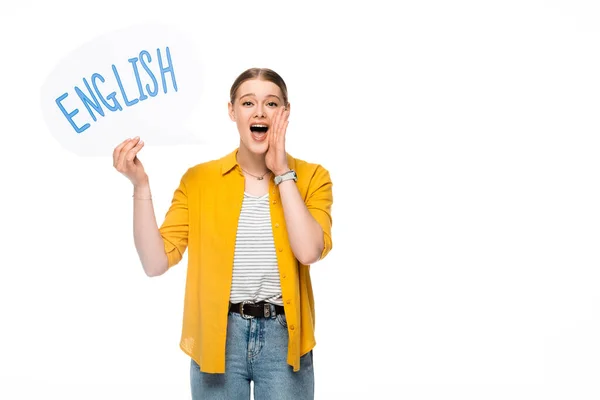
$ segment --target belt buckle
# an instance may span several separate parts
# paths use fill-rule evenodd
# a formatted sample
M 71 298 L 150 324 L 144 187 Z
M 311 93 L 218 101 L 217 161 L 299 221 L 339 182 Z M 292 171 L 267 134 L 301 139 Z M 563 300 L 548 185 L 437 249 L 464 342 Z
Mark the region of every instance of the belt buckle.
M 240 303 L 239 310 L 240 315 L 245 319 L 251 319 L 255 317 L 251 315 L 245 315 L 243 311 L 243 308 L 245 304 L 254 304 L 254 302 L 253 301 L 245 300 Z

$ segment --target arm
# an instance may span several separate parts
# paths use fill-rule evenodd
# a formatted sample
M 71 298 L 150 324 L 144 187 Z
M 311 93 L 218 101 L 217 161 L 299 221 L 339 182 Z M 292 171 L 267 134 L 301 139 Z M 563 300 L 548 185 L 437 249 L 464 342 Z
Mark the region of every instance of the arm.
M 161 228 L 157 227 L 151 196 L 148 177 L 140 160 L 137 156 L 138 152 L 143 148 L 144 143 L 138 136 L 133 139 L 129 138 L 120 143 L 113 151 L 113 165 L 115 169 L 127 177 L 134 184 L 134 198 L 133 223 L 134 243 L 144 270 L 148 276 L 157 276 L 162 274 L 171 266 L 178 262 L 187 244 L 188 227 L 187 194 L 183 178 L 176 192 L 170 209 Z
M 150 277 L 162 275 L 168 268 L 168 261 L 163 240 L 156 221 L 149 183 L 146 179 L 144 183 L 134 186 L 133 226 L 134 236 L 134 243 L 145 273 Z
M 293 180 L 284 181 L 279 185 L 279 189 L 290 243 L 293 252 L 298 261 L 305 265 L 310 265 L 323 258 L 332 249 L 331 230 L 332 184 L 328 171 L 319 166 L 311 179 L 309 186 L 306 204 L 302 198 L 296 184 Z
M 151 200 L 134 200 L 134 238 L 136 247 L 145 272 L 149 276 L 158 276 L 163 274 L 172 266 L 176 265 L 182 258 L 188 243 L 189 222 L 188 211 L 188 200 L 186 182 L 187 172 L 182 178 L 178 187 L 174 193 L 170 207 L 160 228 L 158 228 Z M 134 197 L 149 198 L 151 193 L 147 183 L 134 188 Z

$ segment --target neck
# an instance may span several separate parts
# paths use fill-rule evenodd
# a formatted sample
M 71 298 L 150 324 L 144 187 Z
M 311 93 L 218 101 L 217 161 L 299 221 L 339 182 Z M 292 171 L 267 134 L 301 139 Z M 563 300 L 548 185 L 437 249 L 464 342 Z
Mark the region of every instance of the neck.
M 261 175 L 268 171 L 265 160 L 265 154 L 255 154 L 251 152 L 245 147 L 242 145 L 240 145 L 237 154 L 237 161 L 241 168 L 253 174 Z

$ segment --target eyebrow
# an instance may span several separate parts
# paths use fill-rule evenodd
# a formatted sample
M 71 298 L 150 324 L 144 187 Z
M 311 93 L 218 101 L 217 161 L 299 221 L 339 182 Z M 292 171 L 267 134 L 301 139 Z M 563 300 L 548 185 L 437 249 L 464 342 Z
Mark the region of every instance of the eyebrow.
M 256 94 L 254 93 L 248 93 L 241 96 L 240 95 L 240 99 L 241 99 L 247 96 L 256 96 Z M 279 96 L 272 94 L 266 96 L 269 97 L 273 97 L 277 98 L 280 102 L 282 101 L 279 97 Z

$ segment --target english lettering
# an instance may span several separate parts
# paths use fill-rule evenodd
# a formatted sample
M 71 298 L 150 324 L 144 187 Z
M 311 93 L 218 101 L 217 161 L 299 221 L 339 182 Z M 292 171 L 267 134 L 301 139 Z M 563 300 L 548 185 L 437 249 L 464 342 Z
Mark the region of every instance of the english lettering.
M 111 112 L 124 111 L 123 104 L 127 107 L 131 107 L 147 99 L 158 95 L 158 83 L 156 75 L 151 68 L 152 58 L 148 50 L 142 50 L 137 57 L 127 59 L 131 68 L 130 74 L 121 74 L 115 64 L 110 65 L 115 81 L 108 82 L 101 74 L 96 72 L 91 75 L 91 86 L 86 77 L 83 78 L 84 89 L 74 85 L 74 92 L 86 109 L 89 116 L 94 123 L 98 120 L 97 116 L 106 117 L 105 109 Z M 168 45 L 165 50 L 165 62 L 160 48 L 157 49 L 158 73 L 161 78 L 163 93 L 167 95 L 168 89 L 166 75 L 170 74 L 173 90 L 177 93 L 178 87 L 175 72 L 170 50 Z M 74 117 L 79 114 L 79 107 L 69 112 L 62 103 L 68 96 L 68 92 L 62 94 L 55 100 L 58 108 L 78 135 L 92 126 L 89 119 L 80 126 L 74 121 Z M 122 78 L 133 78 L 126 82 L 135 80 L 138 90 L 137 97 L 131 97 L 133 93 L 127 93 Z M 107 91 L 100 89 L 107 86 L 113 89 L 107 96 L 102 95 Z M 138 61 L 145 73 L 141 76 Z M 80 114 L 79 119 L 83 120 L 85 114 Z

